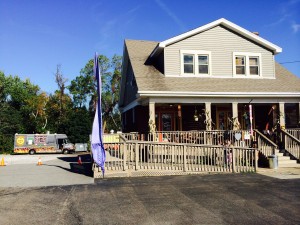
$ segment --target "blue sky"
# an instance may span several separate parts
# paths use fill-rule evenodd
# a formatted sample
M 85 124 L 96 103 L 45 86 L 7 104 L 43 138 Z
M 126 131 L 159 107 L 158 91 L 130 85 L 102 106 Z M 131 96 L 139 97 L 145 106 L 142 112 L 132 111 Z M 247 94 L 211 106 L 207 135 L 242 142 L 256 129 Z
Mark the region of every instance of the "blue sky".
M 122 55 L 124 39 L 163 41 L 172 37 L 209 23 L 220 18 L 224 18 L 250 31 L 258 31 L 261 37 L 283 48 L 283 52 L 275 56 L 278 62 L 295 62 L 283 65 L 300 78 L 300 0 L 252 0 L 248 1 L 232 0 L 175 0 L 49 0 L 0 0 L 0 70 L 7 75 L 17 75 L 24 79 L 28 78 L 35 84 L 39 85 L 44 92 L 53 93 L 57 88 L 54 77 L 57 64 L 61 64 L 63 75 L 69 80 L 67 84 L 78 75 L 89 59 L 93 58 L 95 52 L 110 57 L 115 54 Z

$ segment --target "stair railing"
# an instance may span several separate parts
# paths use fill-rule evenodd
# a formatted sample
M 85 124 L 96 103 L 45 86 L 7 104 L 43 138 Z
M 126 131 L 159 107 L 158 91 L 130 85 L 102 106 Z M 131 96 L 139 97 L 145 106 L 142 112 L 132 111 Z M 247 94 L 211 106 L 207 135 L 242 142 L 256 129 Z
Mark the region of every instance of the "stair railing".
M 284 144 L 284 148 L 285 150 L 299 161 L 300 159 L 300 140 L 295 137 L 288 132 L 284 130 L 281 130 L 281 134 L 283 135 Z
M 258 149 L 261 153 L 267 157 L 268 156 L 273 155 L 275 154 L 277 149 L 278 149 L 278 146 L 266 136 L 260 132 L 256 129 L 254 129 L 254 131 L 256 134 L 257 145 Z

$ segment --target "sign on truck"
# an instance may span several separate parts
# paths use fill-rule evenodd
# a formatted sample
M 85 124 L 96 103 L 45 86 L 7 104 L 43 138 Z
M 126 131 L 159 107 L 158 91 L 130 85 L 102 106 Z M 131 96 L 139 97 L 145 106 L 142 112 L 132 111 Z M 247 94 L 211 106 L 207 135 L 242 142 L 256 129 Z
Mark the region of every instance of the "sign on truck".
M 16 153 L 20 154 L 21 153 L 25 154 L 46 153 L 62 153 L 67 154 L 75 151 L 75 147 L 74 144 L 70 143 L 66 134 L 15 134 L 14 145 L 14 153 Z

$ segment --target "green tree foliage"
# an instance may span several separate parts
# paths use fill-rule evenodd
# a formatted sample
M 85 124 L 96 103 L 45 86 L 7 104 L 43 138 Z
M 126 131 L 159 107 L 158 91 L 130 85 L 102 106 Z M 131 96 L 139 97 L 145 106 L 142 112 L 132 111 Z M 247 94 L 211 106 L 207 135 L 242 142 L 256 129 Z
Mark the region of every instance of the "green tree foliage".
M 70 95 L 66 94 L 61 95 L 60 91 L 56 90 L 54 94 L 50 94 L 48 103 L 46 107 L 46 109 L 48 117 L 48 121 L 47 130 L 51 132 L 52 133 L 66 133 L 66 124 L 69 119 L 70 113 L 72 112 L 73 108 L 73 104 Z M 63 112 L 63 114 L 61 114 L 61 102 L 63 102 L 62 106 Z
M 102 105 L 103 127 L 107 133 L 110 129 L 119 130 L 121 126 L 120 119 L 120 114 L 118 110 L 117 105 L 119 98 L 119 94 L 121 74 L 121 63 L 122 57 L 114 55 L 111 61 L 105 56 L 99 54 L 98 61 L 99 59 L 100 70 L 102 85 Z M 75 106 L 80 108 L 83 106 L 89 105 L 89 109 L 92 119 L 95 112 L 95 105 L 97 100 L 96 85 L 93 69 L 94 65 L 93 59 L 91 59 L 80 72 L 80 75 L 71 81 L 71 85 L 68 87 L 70 92 L 73 96 Z
M 97 99 L 97 89 L 93 71 L 94 63 L 91 58 L 80 72 L 80 75 L 70 82 L 69 86 L 66 85 L 67 80 L 63 75 L 59 64 L 56 69 L 55 78 L 58 88 L 54 93 L 49 95 L 40 90 L 39 86 L 34 84 L 28 79 L 23 81 L 17 76 L 7 76 L 0 70 L 0 153 L 13 151 L 13 139 L 15 133 L 44 133 L 49 130 L 52 133 L 63 133 L 67 134 L 72 142 L 88 142 L 92 127 Z M 120 114 L 118 108 L 119 94 L 121 75 L 121 64 L 122 58 L 115 55 L 110 59 L 103 55 L 98 56 L 102 85 L 102 114 L 104 131 L 108 133 L 111 129 L 119 130 L 121 126 Z M 70 94 L 66 93 L 65 88 L 69 90 Z
M 65 125 L 66 131 L 65 129 L 65 133 L 68 135 L 70 142 L 74 143 L 78 142 L 85 143 L 89 142 L 89 136 L 91 132 L 92 123 L 90 119 L 90 115 L 88 111 L 85 107 L 81 107 L 83 108 L 77 108 L 72 111 L 71 112 L 69 116 L 68 120 Z
M 12 151 L 13 135 L 16 133 L 35 133 L 42 130 L 42 128 L 44 125 L 42 121 L 45 120 L 46 115 L 43 110 L 47 96 L 45 93 L 40 92 L 40 88 L 36 85 L 32 84 L 29 79 L 23 81 L 17 76 L 5 76 L 3 72 L 0 72 L 0 88 L 1 92 L 0 97 L 0 133 L 2 142 L 0 148 L 6 151 Z M 5 143 L 10 143 L 10 146 L 8 148 Z M 7 142 L 7 137 L 9 139 Z

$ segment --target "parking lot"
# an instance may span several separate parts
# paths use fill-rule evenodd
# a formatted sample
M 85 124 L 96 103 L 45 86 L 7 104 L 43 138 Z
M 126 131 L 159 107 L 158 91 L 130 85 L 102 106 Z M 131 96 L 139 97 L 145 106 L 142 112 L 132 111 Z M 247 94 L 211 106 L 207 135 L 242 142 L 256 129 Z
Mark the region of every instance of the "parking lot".
M 0 155 L 0 159 L 5 158 L 5 166 L 0 166 L 0 187 L 35 187 L 50 186 L 65 185 L 86 184 L 90 184 L 94 182 L 91 172 L 91 164 L 90 155 L 82 153 L 81 155 L 82 165 L 78 165 L 78 154 L 72 154 L 67 155 L 59 154 L 48 154 L 26 155 Z M 42 164 L 43 165 L 39 166 L 38 165 L 39 158 Z

